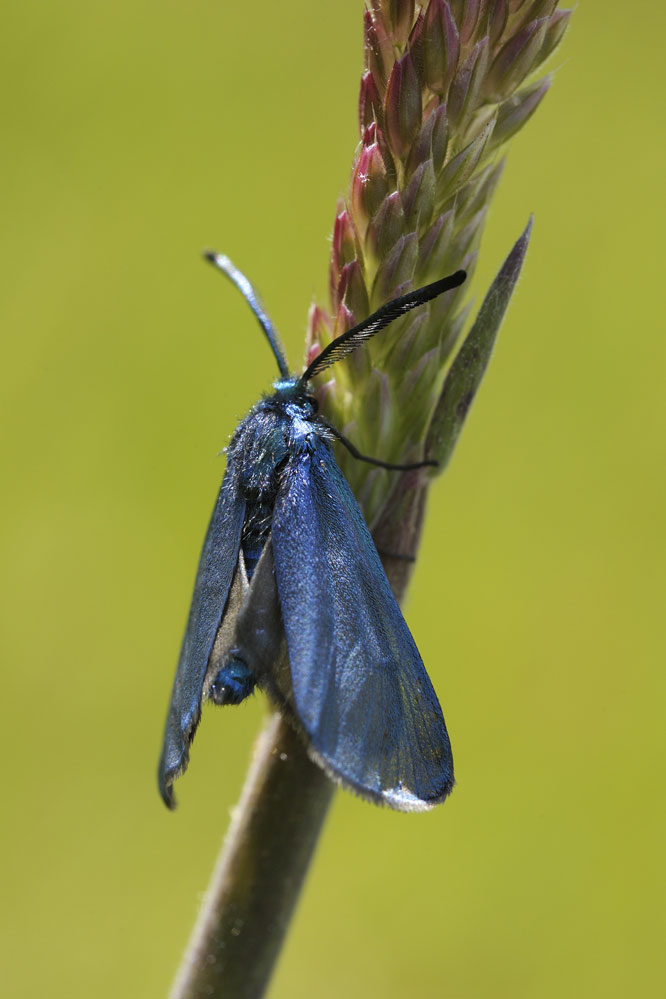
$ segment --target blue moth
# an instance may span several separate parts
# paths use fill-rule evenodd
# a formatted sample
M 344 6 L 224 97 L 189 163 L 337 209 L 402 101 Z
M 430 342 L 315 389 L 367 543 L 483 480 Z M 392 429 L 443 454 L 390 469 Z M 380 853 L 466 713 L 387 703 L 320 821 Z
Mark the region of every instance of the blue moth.
M 337 782 L 368 799 L 405 811 L 422 810 L 444 800 L 454 784 L 451 748 L 441 708 L 414 641 L 397 604 L 361 510 L 333 455 L 332 442 L 338 439 L 356 458 L 390 469 L 407 470 L 435 462 L 394 465 L 364 455 L 320 415 L 310 382 L 333 363 L 339 362 L 403 314 L 460 285 L 466 279 L 463 270 L 389 302 L 370 317 L 328 343 L 301 375 L 291 375 L 280 341 L 252 286 L 225 256 L 206 255 L 241 290 L 258 319 L 275 356 L 281 376 L 238 426 L 228 446 L 226 470 L 201 554 L 189 616 L 171 696 L 158 775 L 160 792 L 167 806 L 174 807 L 173 782 L 188 767 L 189 751 L 206 699 L 220 705 L 241 703 L 258 685 L 304 737 L 309 756 Z

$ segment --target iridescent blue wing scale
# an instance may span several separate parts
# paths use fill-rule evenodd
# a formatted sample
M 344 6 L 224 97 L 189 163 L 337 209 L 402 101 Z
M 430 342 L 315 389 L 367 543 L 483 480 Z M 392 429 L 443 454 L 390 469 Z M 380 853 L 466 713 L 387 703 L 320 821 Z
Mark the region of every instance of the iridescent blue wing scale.
M 245 508 L 245 502 L 240 491 L 238 472 L 229 460 L 211 519 L 199 563 L 189 617 L 173 687 L 158 772 L 159 788 L 165 803 L 174 808 L 173 782 L 186 768 L 189 757 L 189 747 L 200 718 L 204 683 L 210 654 L 223 616 L 238 559 Z
M 287 640 L 295 711 L 306 734 L 311 755 L 332 776 L 364 796 L 404 811 L 425 809 L 444 799 L 453 787 L 453 766 L 450 744 L 441 709 L 417 649 L 392 592 L 363 515 L 327 443 L 319 437 L 312 446 L 312 453 L 293 455 L 284 470 L 274 509 L 271 534 L 277 586 Z

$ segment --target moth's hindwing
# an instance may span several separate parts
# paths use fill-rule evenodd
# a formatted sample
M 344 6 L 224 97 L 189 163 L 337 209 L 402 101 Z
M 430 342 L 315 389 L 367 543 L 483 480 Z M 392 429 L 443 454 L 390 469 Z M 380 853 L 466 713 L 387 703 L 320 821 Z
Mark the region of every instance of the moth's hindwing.
M 309 740 L 310 753 L 333 777 L 362 795 L 400 810 L 423 810 L 444 799 L 453 787 L 453 765 L 450 744 L 441 708 L 415 644 L 396 601 L 360 509 L 327 443 L 319 438 L 312 453 L 292 457 L 284 470 L 273 513 L 272 544 L 277 586 L 287 640 L 295 710 Z
M 239 656 L 253 672 L 258 684 L 275 704 L 281 709 L 298 725 L 298 719 L 294 708 L 291 679 L 282 617 L 276 584 L 271 540 L 269 539 L 264 548 L 252 577 L 247 596 L 236 618 L 234 641 Z
M 229 461 L 209 526 L 199 563 L 189 617 L 173 687 L 158 772 L 159 788 L 165 803 L 174 808 L 172 782 L 188 767 L 189 747 L 199 721 L 209 659 L 226 610 L 234 576 L 236 572 L 234 610 L 238 610 L 243 585 L 237 569 L 245 505 L 239 486 L 239 475 L 233 463 Z

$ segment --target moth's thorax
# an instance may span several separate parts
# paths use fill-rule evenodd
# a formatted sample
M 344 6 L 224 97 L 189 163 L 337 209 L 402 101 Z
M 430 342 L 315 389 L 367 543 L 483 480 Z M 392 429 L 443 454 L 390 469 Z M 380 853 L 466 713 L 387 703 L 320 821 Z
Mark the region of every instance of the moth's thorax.
M 314 436 L 326 436 L 325 430 L 317 421 L 317 402 L 294 378 L 280 380 L 274 384 L 275 393 L 263 397 L 253 408 L 239 426 L 229 446 L 229 456 L 240 468 L 241 487 L 247 499 L 257 499 L 271 503 L 277 489 L 279 472 L 289 458 L 309 450 Z

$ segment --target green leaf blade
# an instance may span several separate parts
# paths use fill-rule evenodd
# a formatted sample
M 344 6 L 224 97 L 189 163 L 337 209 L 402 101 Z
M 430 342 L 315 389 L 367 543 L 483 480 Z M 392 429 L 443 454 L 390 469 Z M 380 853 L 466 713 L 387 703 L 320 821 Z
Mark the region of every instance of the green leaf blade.
M 520 274 L 531 234 L 533 221 L 531 217 L 527 226 L 507 257 L 489 289 L 472 327 L 456 356 L 448 373 L 428 431 L 426 450 L 427 458 L 439 461 L 439 474 L 447 466 L 459 437 L 468 412 L 487 367 L 497 335 Z

